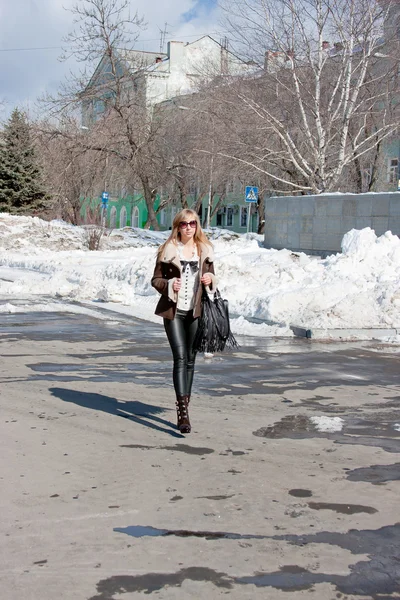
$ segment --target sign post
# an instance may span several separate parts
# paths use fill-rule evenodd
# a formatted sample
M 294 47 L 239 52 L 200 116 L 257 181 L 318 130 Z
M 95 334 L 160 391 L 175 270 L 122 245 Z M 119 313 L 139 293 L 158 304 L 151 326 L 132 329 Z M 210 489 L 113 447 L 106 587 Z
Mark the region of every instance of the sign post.
M 251 231 L 250 230 L 251 207 L 252 202 L 253 203 L 257 203 L 258 199 L 258 187 L 252 186 L 246 186 L 245 191 L 245 200 L 247 204 L 248 202 L 247 224 L 247 232 Z
M 105 191 L 102 194 L 102 216 L 101 220 L 102 222 L 102 226 L 105 227 L 106 219 L 106 214 L 108 203 L 109 197 L 109 193 Z

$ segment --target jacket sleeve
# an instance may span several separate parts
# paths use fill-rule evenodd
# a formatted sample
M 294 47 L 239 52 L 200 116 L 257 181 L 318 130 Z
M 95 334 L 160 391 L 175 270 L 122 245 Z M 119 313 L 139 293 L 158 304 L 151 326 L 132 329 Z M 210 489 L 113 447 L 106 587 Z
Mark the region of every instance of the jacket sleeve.
M 161 294 L 169 298 L 175 302 L 177 301 L 177 293 L 173 289 L 173 284 L 176 278 L 168 279 L 163 276 L 161 261 L 157 257 L 157 259 L 153 274 L 151 281 L 151 285 Z
M 212 280 L 210 285 L 209 286 L 205 286 L 207 292 L 209 293 L 213 293 L 216 291 L 217 287 L 217 278 L 215 274 L 214 263 L 215 262 L 210 262 L 209 265 L 208 274 L 210 274 Z

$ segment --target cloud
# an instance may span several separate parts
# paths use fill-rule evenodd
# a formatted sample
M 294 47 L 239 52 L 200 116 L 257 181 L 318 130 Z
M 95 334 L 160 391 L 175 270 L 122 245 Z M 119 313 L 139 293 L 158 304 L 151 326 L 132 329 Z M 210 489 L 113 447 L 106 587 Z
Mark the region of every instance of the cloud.
M 73 27 L 73 16 L 68 10 L 77 2 L 75 0 L 0 0 L 0 71 L 1 75 L 0 100 L 5 100 L 7 106 L 6 117 L 16 105 L 33 111 L 37 97 L 46 92 L 54 93 L 68 74 L 77 70 L 79 66 L 72 60 L 63 63 L 59 60 L 63 44 L 62 40 Z M 145 0 L 136 0 L 135 8 L 148 24 L 147 29 L 142 32 L 136 45 L 138 49 L 149 50 L 158 50 L 160 46 L 160 35 L 166 24 L 167 34 L 166 39 L 193 41 L 199 36 L 208 33 L 219 39 L 218 33 L 216 0 L 170 0 L 166 3 L 161 1 L 150 3 Z
M 202 15 L 207 15 L 214 12 L 217 5 L 217 0 L 197 0 L 192 8 L 187 12 L 183 14 L 183 19 L 188 22 L 189 22 L 195 19 L 201 18 Z

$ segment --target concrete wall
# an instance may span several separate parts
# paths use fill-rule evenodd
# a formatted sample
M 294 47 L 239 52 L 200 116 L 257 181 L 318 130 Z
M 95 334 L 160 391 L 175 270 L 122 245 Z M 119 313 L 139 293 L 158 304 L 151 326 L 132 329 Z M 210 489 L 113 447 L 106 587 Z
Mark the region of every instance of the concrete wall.
M 306 196 L 278 197 L 270 197 L 265 200 L 265 247 L 280 249 L 284 248 L 324 256 L 328 254 L 341 251 L 341 241 L 345 233 L 352 229 L 361 229 L 367 227 L 373 228 L 378 236 L 389 230 L 393 233 L 400 236 L 400 192 L 386 193 L 362 194 L 341 194 Z

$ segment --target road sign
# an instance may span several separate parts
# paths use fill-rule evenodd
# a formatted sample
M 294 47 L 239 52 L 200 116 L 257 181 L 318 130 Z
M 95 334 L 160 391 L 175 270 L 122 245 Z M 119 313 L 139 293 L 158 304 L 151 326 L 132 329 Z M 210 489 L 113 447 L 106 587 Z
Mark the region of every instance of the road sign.
M 250 186 L 246 186 L 245 191 L 245 201 L 250 203 L 255 202 L 257 202 L 258 198 L 258 187 Z

